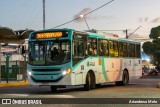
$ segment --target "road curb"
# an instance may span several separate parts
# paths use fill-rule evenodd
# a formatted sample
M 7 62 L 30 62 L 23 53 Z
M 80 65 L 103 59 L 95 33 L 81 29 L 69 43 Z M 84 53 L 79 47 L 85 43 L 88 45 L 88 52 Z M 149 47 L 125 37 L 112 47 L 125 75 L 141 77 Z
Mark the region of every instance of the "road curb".
M 0 88 L 3 87 L 8 87 L 21 86 L 27 86 L 28 85 L 28 81 L 18 81 L 20 82 L 16 81 L 18 82 L 5 83 L 0 83 Z

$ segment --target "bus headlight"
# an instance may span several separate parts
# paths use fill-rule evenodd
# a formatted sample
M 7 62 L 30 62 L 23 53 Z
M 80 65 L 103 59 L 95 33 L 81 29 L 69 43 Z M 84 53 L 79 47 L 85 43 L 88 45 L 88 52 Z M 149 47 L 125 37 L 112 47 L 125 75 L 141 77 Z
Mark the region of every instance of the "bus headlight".
M 67 74 L 66 70 L 65 72 L 64 70 L 62 73 L 63 76 Z
M 68 69 L 63 71 L 62 74 L 63 76 L 69 74 L 70 74 L 71 70 L 69 67 Z
M 32 72 L 30 71 L 28 71 L 28 75 L 31 76 L 32 74 Z

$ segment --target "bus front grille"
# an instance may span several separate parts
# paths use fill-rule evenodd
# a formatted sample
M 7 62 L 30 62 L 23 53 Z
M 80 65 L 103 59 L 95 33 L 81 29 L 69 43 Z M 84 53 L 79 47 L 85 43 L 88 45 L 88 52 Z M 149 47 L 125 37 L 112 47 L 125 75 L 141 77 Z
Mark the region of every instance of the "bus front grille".
M 37 72 L 46 72 L 44 71 L 49 72 L 61 71 L 61 69 L 32 69 L 32 71 Z
M 63 76 L 60 77 L 55 80 L 45 80 L 41 79 L 41 80 L 36 79 L 31 76 L 31 79 L 36 82 L 56 82 L 60 81 L 63 77 Z

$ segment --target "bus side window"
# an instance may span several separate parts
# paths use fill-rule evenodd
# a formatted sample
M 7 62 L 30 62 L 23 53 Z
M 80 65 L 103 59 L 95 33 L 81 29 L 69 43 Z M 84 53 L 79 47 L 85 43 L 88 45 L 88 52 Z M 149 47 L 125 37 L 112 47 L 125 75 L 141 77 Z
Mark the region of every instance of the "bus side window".
M 110 49 L 109 47 L 110 56 L 113 57 L 118 57 L 119 55 L 118 46 L 118 42 L 116 41 L 109 41 L 109 45 Z
M 132 44 L 133 54 L 132 52 L 132 57 L 136 57 L 136 45 L 134 44 Z
M 120 57 L 124 57 L 123 47 L 123 43 L 121 42 L 119 42 L 119 55 Z
M 73 55 L 76 57 L 80 57 L 78 58 L 83 57 L 85 56 L 86 39 L 85 40 L 84 35 L 76 34 L 78 35 L 74 35 L 73 46 L 74 46 L 74 50 Z
M 127 43 L 121 42 L 119 44 L 119 56 L 122 57 L 128 57 L 128 54 Z
M 128 57 L 128 44 L 127 43 L 123 43 L 123 53 L 124 53 L 123 57 Z
M 103 40 L 105 53 L 105 56 L 108 56 L 109 54 L 109 48 L 108 50 L 109 45 L 108 40 Z
M 99 39 L 98 42 L 98 47 L 99 51 L 98 49 L 99 56 L 103 56 L 104 51 L 103 53 L 103 47 L 102 40 Z
M 135 57 L 135 45 L 130 43 L 128 46 L 129 46 L 128 49 L 129 57 Z
M 84 58 L 86 53 L 87 38 L 87 35 L 83 34 L 82 34 L 78 32 L 79 33 L 74 33 L 73 38 L 73 53 L 72 51 L 73 57 L 73 65 L 74 65 Z
M 91 55 L 95 55 L 94 54 L 93 50 L 90 43 L 88 46 L 87 53 L 87 54 L 93 56 Z
M 140 50 L 140 45 L 138 43 L 136 46 L 136 58 L 140 58 L 141 57 Z
M 113 45 L 113 41 L 109 41 L 109 55 L 112 57 L 114 57 L 114 52 Z
M 88 55 L 93 56 L 97 55 L 97 39 L 92 38 L 88 38 L 87 45 L 87 51 Z
M 77 56 L 84 56 L 84 47 L 83 43 L 79 43 L 78 48 L 77 46 L 78 53 L 79 55 Z
M 95 44 L 93 47 L 93 55 L 97 55 L 97 46 Z
M 119 56 L 118 47 L 118 42 L 116 41 L 114 41 L 114 57 L 118 57 Z

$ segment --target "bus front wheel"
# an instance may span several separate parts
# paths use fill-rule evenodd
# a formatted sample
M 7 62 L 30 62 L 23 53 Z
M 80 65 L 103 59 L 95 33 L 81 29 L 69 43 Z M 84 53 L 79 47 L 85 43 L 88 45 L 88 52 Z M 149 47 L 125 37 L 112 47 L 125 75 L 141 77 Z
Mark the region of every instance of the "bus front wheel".
M 56 86 L 50 86 L 51 88 L 51 92 L 56 92 L 58 87 Z
M 95 77 L 93 73 L 92 72 L 88 72 L 86 78 L 86 84 L 84 85 L 84 89 L 87 91 L 91 90 L 89 89 L 94 89 L 95 87 Z

